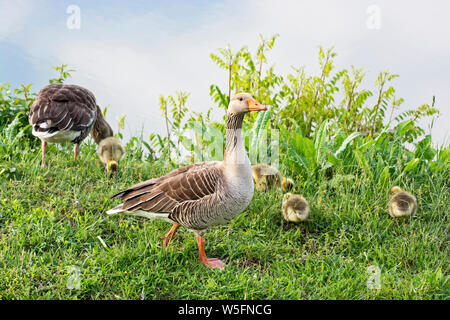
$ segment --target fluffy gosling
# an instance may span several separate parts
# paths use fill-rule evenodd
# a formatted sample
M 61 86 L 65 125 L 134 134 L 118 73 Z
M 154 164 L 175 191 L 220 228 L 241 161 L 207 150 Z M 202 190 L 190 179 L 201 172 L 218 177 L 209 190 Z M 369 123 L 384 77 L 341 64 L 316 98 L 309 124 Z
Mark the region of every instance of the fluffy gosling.
M 274 187 L 281 188 L 284 192 L 288 192 L 292 189 L 294 184 L 292 179 L 288 178 L 282 176 L 280 172 L 275 168 L 266 164 L 256 164 L 252 166 L 252 174 L 255 185 L 255 188 L 259 191 L 263 192 Z
M 119 162 L 123 156 L 124 152 L 124 149 L 118 139 L 114 137 L 109 137 L 100 141 L 98 148 L 98 155 L 102 163 L 106 165 L 107 172 L 112 176 L 117 172 Z
M 389 212 L 392 218 L 413 216 L 417 209 L 417 201 L 415 197 L 411 194 L 403 190 L 399 186 L 395 186 L 390 189 Z
M 291 191 L 294 185 L 294 183 L 292 179 L 286 177 L 282 177 L 281 180 L 281 187 L 284 192 L 288 192 Z
M 290 193 L 286 193 L 283 198 L 282 209 L 283 219 L 289 222 L 295 222 L 295 223 L 304 221 L 308 219 L 310 215 L 310 208 L 308 203 L 306 199 L 302 196 Z
M 281 175 L 277 169 L 271 166 L 264 164 L 256 164 L 252 166 L 252 174 L 256 189 L 263 192 L 277 184 L 277 180 L 280 180 Z

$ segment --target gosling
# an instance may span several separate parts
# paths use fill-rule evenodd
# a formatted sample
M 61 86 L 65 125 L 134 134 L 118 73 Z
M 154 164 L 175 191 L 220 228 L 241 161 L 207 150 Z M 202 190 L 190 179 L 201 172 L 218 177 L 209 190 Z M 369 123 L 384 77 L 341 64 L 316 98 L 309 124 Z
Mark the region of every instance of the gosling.
M 302 196 L 290 193 L 286 193 L 283 198 L 282 209 L 283 219 L 289 222 L 293 222 L 297 223 L 300 222 L 305 221 L 309 218 L 310 214 L 310 207 L 306 199 Z
M 274 187 L 281 188 L 284 192 L 288 192 L 292 189 L 294 185 L 293 180 L 289 178 L 283 177 L 279 171 L 275 168 L 266 164 L 256 164 L 252 166 L 252 174 L 255 185 L 255 188 L 259 191 L 263 192 Z
M 252 166 L 252 174 L 255 185 L 255 188 L 259 191 L 263 192 L 271 188 L 276 185 L 281 176 L 281 175 L 277 169 L 271 166 L 264 164 L 256 164 Z
M 102 163 L 106 165 L 107 172 L 109 173 L 111 177 L 116 174 L 118 168 L 118 164 L 122 157 L 124 153 L 124 149 L 118 139 L 114 137 L 109 137 L 100 141 L 98 148 L 98 155 Z
M 281 177 L 281 187 L 283 191 L 283 192 L 287 192 L 291 191 L 294 185 L 294 183 L 292 179 L 285 177 Z
M 411 194 L 403 190 L 399 186 L 395 186 L 390 189 L 389 212 L 390 216 L 394 218 L 403 217 L 413 216 L 416 212 L 417 208 L 417 201 L 415 197 Z

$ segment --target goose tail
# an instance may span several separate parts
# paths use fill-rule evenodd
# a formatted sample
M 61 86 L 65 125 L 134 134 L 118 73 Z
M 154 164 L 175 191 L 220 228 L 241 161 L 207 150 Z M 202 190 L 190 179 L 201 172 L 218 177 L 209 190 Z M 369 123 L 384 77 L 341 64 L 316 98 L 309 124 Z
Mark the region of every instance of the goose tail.
M 137 216 L 147 218 L 151 220 L 163 220 L 170 223 L 174 223 L 176 222 L 169 218 L 169 214 L 167 213 L 160 213 L 148 212 L 141 210 L 132 211 L 124 210 L 123 208 L 123 204 L 121 204 L 111 209 L 106 212 L 107 215 L 111 215 L 115 214 L 120 213 L 132 216 Z
M 123 208 L 123 204 L 121 204 L 111 209 L 106 212 L 107 215 L 110 215 L 122 212 L 124 212 Z

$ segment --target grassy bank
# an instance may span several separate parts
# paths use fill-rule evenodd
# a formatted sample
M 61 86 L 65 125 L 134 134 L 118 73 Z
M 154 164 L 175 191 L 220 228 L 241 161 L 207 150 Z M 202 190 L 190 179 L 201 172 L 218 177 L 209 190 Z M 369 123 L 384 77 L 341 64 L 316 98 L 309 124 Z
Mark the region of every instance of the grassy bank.
M 10 177 L 0 182 L 0 299 L 308 299 L 450 299 L 448 264 L 449 251 L 448 226 L 449 191 L 448 170 L 432 175 L 424 175 L 406 179 L 403 183 L 418 197 L 419 209 L 415 219 L 394 221 L 387 213 L 388 191 L 360 175 L 350 182 L 332 185 L 326 179 L 303 184 L 302 194 L 311 202 L 312 220 L 302 225 L 289 225 L 281 221 L 281 193 L 256 193 L 248 209 L 229 225 L 213 228 L 206 236 L 206 251 L 209 256 L 222 258 L 228 263 L 224 271 L 206 269 L 197 260 L 197 250 L 194 235 L 182 228 L 166 250 L 159 239 L 171 227 L 163 222 L 154 222 L 141 218 L 106 216 L 104 212 L 117 202 L 108 196 L 132 184 L 164 173 L 166 169 L 128 158 L 123 161 L 117 178 L 111 180 L 100 165 L 93 144 L 83 144 L 78 163 L 73 163 L 69 145 L 60 150 L 52 144 L 48 151 L 49 169 L 41 169 L 39 147 L 18 156 Z M 381 289 L 369 289 L 366 282 L 370 276 L 367 272 L 369 266 L 377 266 L 381 273 Z M 79 268 L 79 288 L 69 289 L 71 277 L 76 276 L 73 267 Z

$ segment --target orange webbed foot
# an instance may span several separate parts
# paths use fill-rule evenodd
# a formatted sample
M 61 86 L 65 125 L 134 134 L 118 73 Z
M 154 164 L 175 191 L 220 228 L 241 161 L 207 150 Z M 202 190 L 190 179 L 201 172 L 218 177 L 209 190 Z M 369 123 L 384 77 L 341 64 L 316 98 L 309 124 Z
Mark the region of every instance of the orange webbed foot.
M 207 267 L 220 269 L 218 270 L 224 270 L 226 264 L 217 258 L 206 258 L 206 260 L 200 260 L 202 264 L 206 266 Z
M 207 258 L 205 252 L 204 248 L 205 240 L 199 235 L 198 234 L 196 238 L 199 250 L 199 259 L 201 263 L 207 267 L 213 268 L 217 268 L 220 270 L 224 270 L 226 264 L 217 258 Z

